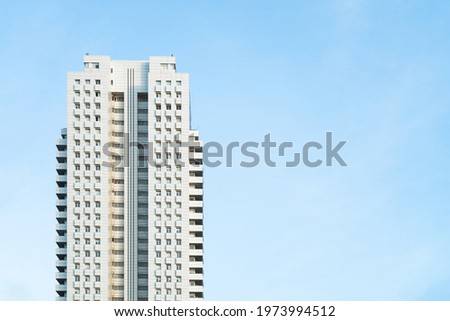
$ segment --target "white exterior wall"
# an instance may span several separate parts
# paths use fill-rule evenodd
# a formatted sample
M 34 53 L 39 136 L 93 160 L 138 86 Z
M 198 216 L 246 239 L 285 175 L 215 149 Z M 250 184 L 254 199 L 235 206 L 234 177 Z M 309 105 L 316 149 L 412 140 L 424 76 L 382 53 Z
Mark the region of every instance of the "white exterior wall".
M 101 163 L 113 160 L 103 153 L 103 145 L 112 142 L 122 144 L 126 143 L 121 135 L 129 134 L 131 143 L 138 141 L 138 131 L 144 128 L 137 124 L 147 121 L 148 140 L 152 145 L 153 152 L 163 152 L 158 144 L 175 140 L 176 134 L 180 135 L 181 142 L 188 142 L 199 134 L 190 130 L 189 78 L 187 74 L 176 73 L 175 57 L 152 57 L 147 61 L 114 61 L 104 56 L 84 56 L 85 71 L 69 73 L 67 83 L 67 244 L 67 276 L 64 293 L 61 270 L 57 275 L 58 300 L 178 300 L 201 299 L 203 295 L 203 213 L 192 213 L 192 206 L 196 206 L 197 211 L 203 206 L 202 201 L 190 200 L 190 196 L 203 199 L 202 185 L 198 185 L 196 190 L 189 186 L 190 182 L 202 183 L 201 166 L 190 165 L 189 149 L 185 147 L 180 149 L 183 166 L 177 170 L 174 149 L 169 150 L 172 156 L 167 166 L 162 166 L 160 170 L 153 166 L 148 166 L 148 171 L 138 169 L 138 153 L 131 148 L 128 156 L 132 159 L 128 167 L 123 169 L 103 167 Z M 147 93 L 148 102 L 138 102 L 138 93 Z M 197 152 L 190 156 L 201 162 L 201 146 Z M 145 211 L 149 223 L 142 220 L 142 206 L 147 204 Z M 111 100 L 118 93 L 123 93 L 123 102 Z M 137 107 L 148 108 L 148 115 L 138 113 Z M 58 249 L 58 266 L 63 260 L 63 250 Z M 121 147 L 113 150 L 124 157 L 125 150 Z M 148 189 L 148 201 L 141 194 Z M 193 169 L 201 176 L 192 178 Z M 141 184 L 146 178 L 149 182 L 145 188 Z M 60 235 L 64 226 L 58 225 L 57 230 Z M 193 219 L 197 220 L 197 225 L 191 225 Z M 200 249 L 189 249 L 195 244 Z M 96 158 L 96 153 L 100 153 L 100 158 Z M 100 202 L 100 207 L 96 207 L 96 202 Z M 192 237 L 193 232 L 200 234 Z M 193 273 L 193 268 L 200 269 Z M 166 109 L 170 103 L 171 110 Z

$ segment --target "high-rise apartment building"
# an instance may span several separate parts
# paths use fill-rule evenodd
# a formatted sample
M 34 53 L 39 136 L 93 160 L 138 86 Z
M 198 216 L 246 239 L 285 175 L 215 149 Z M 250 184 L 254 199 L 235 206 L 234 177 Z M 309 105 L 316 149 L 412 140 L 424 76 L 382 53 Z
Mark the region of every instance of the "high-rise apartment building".
M 57 184 L 56 291 L 58 300 L 197 300 L 203 298 L 203 183 L 202 148 L 197 131 L 190 129 L 189 75 L 185 73 L 177 73 L 175 57 L 152 57 L 147 61 L 115 61 L 106 56 L 85 55 L 83 71 L 67 73 L 67 128 L 63 129 L 57 144 Z

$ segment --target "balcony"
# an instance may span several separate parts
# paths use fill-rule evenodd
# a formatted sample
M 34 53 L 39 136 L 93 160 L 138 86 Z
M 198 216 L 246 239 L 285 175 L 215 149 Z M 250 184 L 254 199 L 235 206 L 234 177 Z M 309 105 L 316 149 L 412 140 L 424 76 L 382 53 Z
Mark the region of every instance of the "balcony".
M 55 228 L 56 228 L 57 231 L 66 231 L 67 229 L 67 224 L 56 224 Z
M 203 254 L 204 254 L 202 249 L 190 249 L 189 252 L 189 256 L 203 256 Z
M 202 232 L 203 230 L 203 225 L 190 225 L 189 227 L 189 231 L 194 232 Z
M 56 194 L 59 195 L 66 195 L 67 193 L 67 188 L 65 187 L 57 187 L 55 190 Z
M 190 188 L 189 191 L 189 195 L 196 196 L 202 196 L 203 194 L 203 189 Z
M 67 199 L 57 199 L 56 201 L 56 205 L 58 208 L 58 209 L 63 207 L 67 207 Z
M 203 274 L 199 273 L 195 273 L 193 274 L 189 274 L 189 280 L 203 280 Z
M 67 285 L 65 284 L 58 284 L 55 286 L 55 290 L 58 292 L 62 292 L 67 291 Z
M 189 214 L 189 218 L 192 219 L 203 219 L 203 214 L 202 212 L 198 213 L 194 212 L 190 212 Z
M 55 263 L 56 267 L 67 267 L 67 260 L 56 260 Z
M 65 272 L 56 272 L 55 275 L 56 279 L 59 280 L 63 279 L 67 279 L 67 273 Z
M 55 154 L 56 158 L 59 163 L 65 163 L 67 158 L 67 151 L 57 151 Z
M 56 175 L 56 182 L 67 182 L 67 175 Z
M 203 242 L 203 238 L 201 237 L 192 237 L 192 235 L 189 239 L 189 243 L 192 244 L 202 244 Z
M 56 168 L 58 176 L 59 175 L 66 175 L 67 173 L 67 163 L 57 163 Z
M 56 145 L 59 146 L 66 146 L 67 144 L 67 139 L 61 139 L 63 138 L 59 139 L 56 141 Z
M 189 207 L 195 208 L 193 207 L 198 207 L 202 208 L 203 206 L 203 201 L 190 200 L 189 203 Z
M 57 235 L 59 236 L 56 236 L 56 243 L 67 243 L 67 236 L 65 235 L 61 236 Z
M 67 219 L 67 212 L 63 211 L 65 212 L 57 212 L 56 215 L 56 219 L 61 220 Z
M 203 292 L 203 286 L 199 285 L 197 285 L 191 286 L 193 285 L 189 286 L 189 291 L 192 292 Z
M 190 153 L 190 158 L 192 159 L 203 160 L 203 153 L 201 152 L 192 152 L 194 153 Z

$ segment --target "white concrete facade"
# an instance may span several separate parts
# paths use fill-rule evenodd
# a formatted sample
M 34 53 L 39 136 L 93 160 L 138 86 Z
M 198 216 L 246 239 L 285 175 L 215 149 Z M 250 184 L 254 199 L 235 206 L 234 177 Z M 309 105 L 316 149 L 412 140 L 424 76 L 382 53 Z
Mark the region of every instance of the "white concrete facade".
M 115 61 L 106 56 L 85 55 L 84 70 L 80 72 L 69 72 L 67 83 L 67 128 L 62 130 L 61 137 L 57 142 L 57 263 L 56 286 L 57 300 L 198 300 L 203 298 L 203 180 L 202 149 L 197 132 L 190 129 L 189 75 L 185 73 L 177 73 L 175 57 L 150 57 L 148 61 Z

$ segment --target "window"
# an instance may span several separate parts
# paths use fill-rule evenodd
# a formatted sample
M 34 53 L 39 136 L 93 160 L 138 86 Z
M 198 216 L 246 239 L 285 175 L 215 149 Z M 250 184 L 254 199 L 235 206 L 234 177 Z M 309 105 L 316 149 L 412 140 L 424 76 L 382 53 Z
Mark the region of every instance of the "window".
M 159 239 L 156 240 L 156 245 L 161 245 L 161 240 Z
M 177 110 L 181 110 L 181 105 L 179 104 L 177 104 L 176 107 Z
M 90 206 L 90 202 L 88 201 L 85 202 L 85 207 L 89 208 Z
M 159 258 L 161 257 L 161 252 L 157 251 L 156 253 L 156 257 Z
M 181 258 L 182 257 L 182 253 L 180 252 L 176 252 L 176 254 L 177 258 Z
M 156 118 L 156 122 L 161 122 L 161 117 L 157 116 Z
M 176 268 L 177 270 L 181 270 L 181 264 L 176 264 Z
M 75 79 L 75 83 L 78 84 L 80 84 L 80 79 Z
M 161 85 L 161 80 L 156 80 L 156 85 Z
M 101 206 L 101 205 L 100 201 L 96 201 L 95 204 L 96 208 L 102 207 Z
M 76 97 L 80 97 L 80 91 L 75 91 L 75 95 Z
M 79 103 L 75 103 L 75 109 L 80 109 L 80 104 Z
M 166 92 L 167 97 L 169 98 L 173 97 L 172 96 L 171 92 Z
M 182 290 L 180 289 L 176 289 L 176 293 L 177 295 L 181 295 L 182 294 Z
M 156 97 L 159 98 L 161 97 L 161 92 L 156 92 Z
M 177 239 L 176 242 L 177 245 L 181 245 L 181 239 Z
M 161 110 L 161 105 L 160 104 L 156 104 L 156 110 Z
M 98 172 L 101 168 L 100 165 L 96 165 L 96 169 Z
M 176 93 L 176 98 L 181 98 L 181 93 L 179 92 Z
M 166 110 L 171 110 L 171 104 L 166 104 Z
M 85 95 L 88 97 L 90 97 L 90 91 L 85 91 Z
M 78 282 L 80 281 L 80 276 L 76 275 L 75 277 L 75 281 Z
M 96 91 L 95 93 L 95 97 L 101 97 L 101 92 L 100 91 Z
M 101 253 L 100 255 L 100 251 L 95 251 L 95 255 L 96 257 L 100 257 Z M 97 281 L 97 280 L 96 279 L 96 281 Z M 98 279 L 98 281 L 99 281 L 99 280 Z
M 90 251 L 85 251 L 85 257 L 90 257 Z
M 80 207 L 80 202 L 79 201 L 75 201 L 75 207 L 78 208 Z
M 86 109 L 90 109 L 91 108 L 90 103 L 85 103 L 85 107 Z M 86 117 L 87 117 L 87 116 L 86 115 Z
M 177 80 L 176 83 L 177 86 L 181 86 L 182 83 L 181 80 Z
M 101 107 L 100 103 L 95 103 L 95 107 L 96 109 L 100 109 Z
M 78 263 L 75 264 L 75 269 L 80 269 L 80 264 Z
M 90 83 L 90 79 L 86 79 L 85 82 L 85 84 L 89 85 Z
M 101 83 L 102 82 L 98 79 L 95 80 L 96 85 L 100 85 Z
M 96 245 L 100 245 L 101 241 L 100 243 L 100 239 L 95 239 L 95 243 Z

